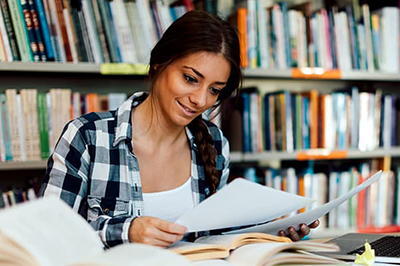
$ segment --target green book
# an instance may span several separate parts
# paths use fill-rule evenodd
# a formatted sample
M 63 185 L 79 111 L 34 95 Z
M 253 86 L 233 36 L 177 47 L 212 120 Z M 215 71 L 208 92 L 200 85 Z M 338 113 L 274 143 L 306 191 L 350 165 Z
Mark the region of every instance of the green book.
M 38 120 L 38 124 L 40 140 L 41 154 L 41 158 L 43 159 L 47 159 L 50 155 L 49 135 L 48 120 L 47 110 L 46 95 L 46 94 L 41 92 L 37 94 L 37 100 Z
M 28 39 L 28 34 L 26 25 L 20 1 L 18 0 L 8 0 L 9 8 L 10 13 L 13 26 L 15 31 L 18 47 L 21 57 L 21 61 L 26 62 L 33 62 L 33 56 Z

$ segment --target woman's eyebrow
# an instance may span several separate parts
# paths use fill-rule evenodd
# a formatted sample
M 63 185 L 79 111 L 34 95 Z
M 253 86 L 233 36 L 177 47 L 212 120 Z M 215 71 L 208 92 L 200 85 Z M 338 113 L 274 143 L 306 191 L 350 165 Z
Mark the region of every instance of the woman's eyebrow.
M 187 66 L 183 66 L 183 68 L 189 69 L 193 71 L 196 74 L 202 78 L 204 78 L 204 75 L 194 68 L 192 67 Z M 215 81 L 215 84 L 222 85 L 226 85 L 226 82 L 217 81 L 216 83 Z

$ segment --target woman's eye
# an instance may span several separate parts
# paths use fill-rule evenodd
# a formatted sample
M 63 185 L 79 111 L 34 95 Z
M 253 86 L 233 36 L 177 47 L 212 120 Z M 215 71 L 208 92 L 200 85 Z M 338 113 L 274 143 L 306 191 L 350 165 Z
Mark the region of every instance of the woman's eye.
M 218 95 L 222 92 L 221 91 L 220 89 L 211 87 L 210 90 L 214 95 Z
M 189 83 L 195 83 L 198 81 L 193 77 L 188 75 L 184 75 L 185 80 Z

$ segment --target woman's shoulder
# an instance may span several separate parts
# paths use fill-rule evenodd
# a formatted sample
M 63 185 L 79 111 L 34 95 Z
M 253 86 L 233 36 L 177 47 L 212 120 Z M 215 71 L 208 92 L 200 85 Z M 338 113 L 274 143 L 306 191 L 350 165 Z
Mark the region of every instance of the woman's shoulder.
M 103 130 L 109 131 L 110 128 L 114 129 L 114 125 L 110 127 L 110 123 L 114 123 L 115 115 L 115 109 L 110 111 L 102 112 L 92 112 L 81 116 L 74 119 L 67 123 L 63 131 L 63 135 L 67 134 L 71 136 L 73 135 L 80 134 L 83 136 L 89 135 L 93 135 L 97 131 L 100 130 L 105 131 Z M 91 131 L 93 134 L 90 134 Z

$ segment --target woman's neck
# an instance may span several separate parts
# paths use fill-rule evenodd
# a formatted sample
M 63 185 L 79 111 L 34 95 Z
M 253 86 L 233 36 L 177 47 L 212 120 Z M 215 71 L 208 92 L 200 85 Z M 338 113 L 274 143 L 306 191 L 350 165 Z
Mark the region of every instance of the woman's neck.
M 136 107 L 132 113 L 132 117 L 133 133 L 133 140 L 140 140 L 142 141 L 147 140 L 151 140 L 152 143 L 156 145 L 170 145 L 175 143 L 183 137 L 181 136 L 186 134 L 184 127 L 176 127 L 167 122 L 166 118 L 159 109 L 156 109 L 156 105 L 152 104 L 154 103 L 151 93 L 142 104 Z

